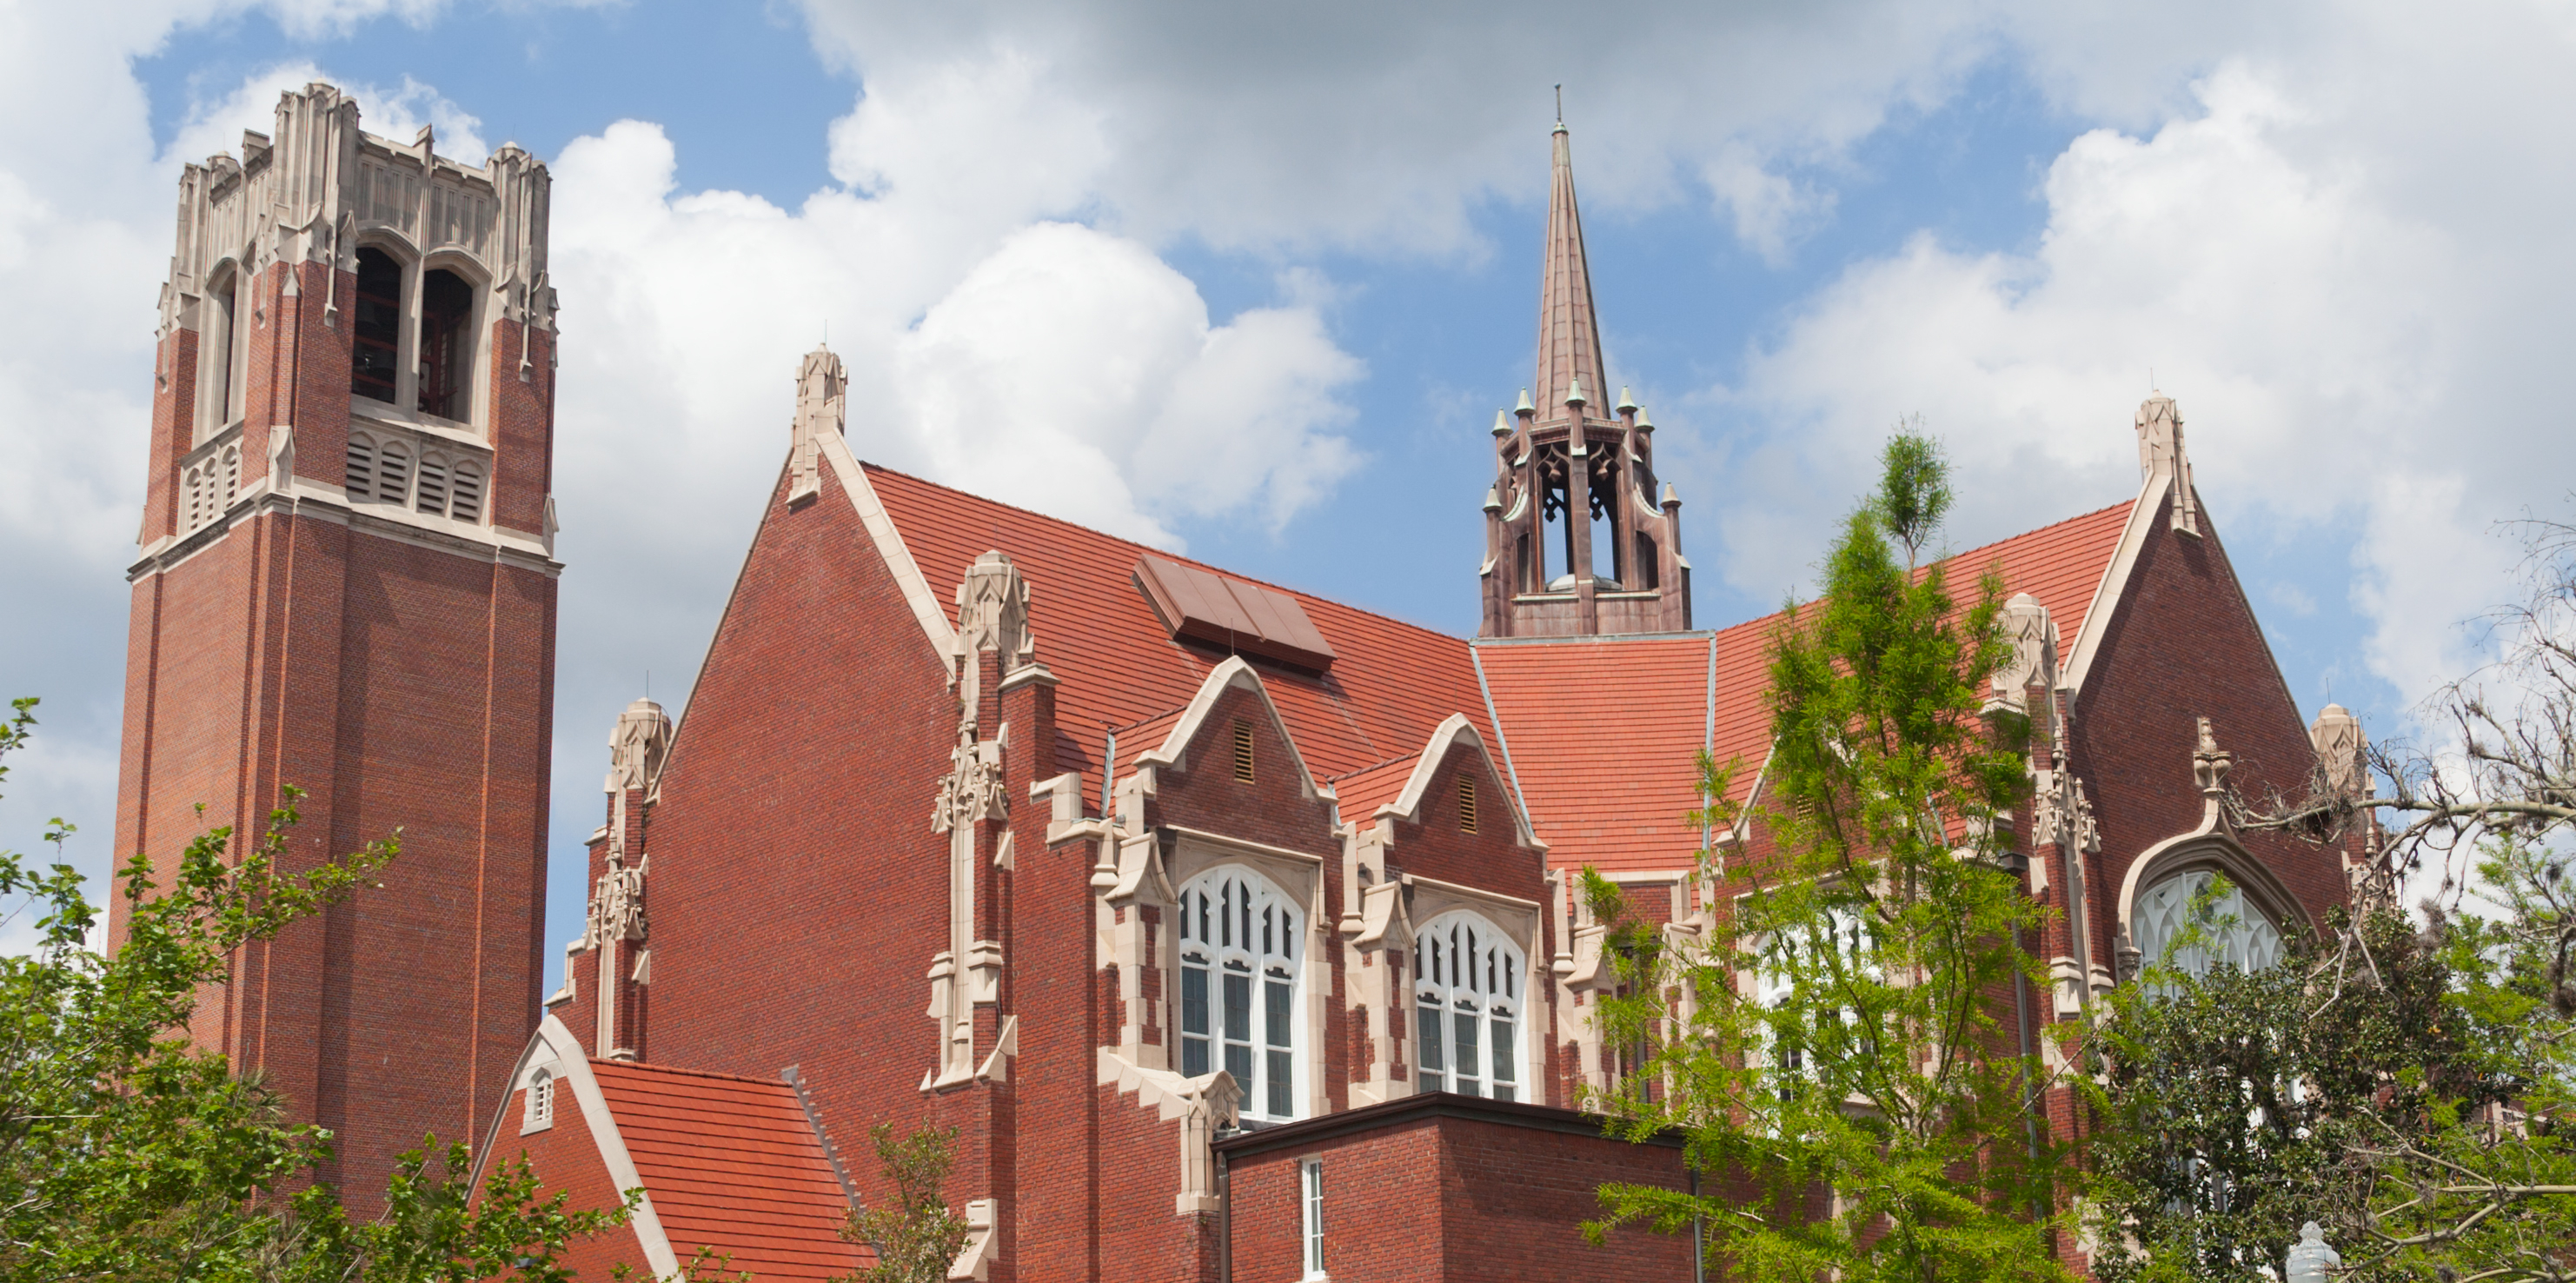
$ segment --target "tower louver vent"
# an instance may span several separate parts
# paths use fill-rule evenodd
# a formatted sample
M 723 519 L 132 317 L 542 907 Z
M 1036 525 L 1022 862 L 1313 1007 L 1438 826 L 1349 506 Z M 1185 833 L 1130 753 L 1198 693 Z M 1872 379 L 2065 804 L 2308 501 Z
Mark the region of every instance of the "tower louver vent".
M 1327 670 L 1335 657 L 1331 647 L 1293 596 L 1148 554 L 1138 561 L 1133 577 L 1168 632 L 1177 639 L 1188 639 L 1238 653 L 1312 670 Z

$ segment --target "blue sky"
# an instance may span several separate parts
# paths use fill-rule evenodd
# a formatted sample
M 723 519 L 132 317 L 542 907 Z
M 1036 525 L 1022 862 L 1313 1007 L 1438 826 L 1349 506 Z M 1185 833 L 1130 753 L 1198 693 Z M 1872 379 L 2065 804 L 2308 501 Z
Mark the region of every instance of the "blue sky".
M 484 5 L 392 0 L 53 8 L 0 0 L 0 76 L 13 120 L 56 122 L 0 143 L 0 291 L 61 310 L 0 323 L 0 577 L 51 621 L 0 640 L 14 688 L 47 696 L 45 737 L 12 778 L 0 830 L 22 846 L 48 814 L 82 821 L 73 854 L 102 873 L 112 816 L 122 635 L 154 319 L 175 167 L 260 126 L 281 87 L 319 75 L 353 90 L 379 133 L 436 121 L 445 151 L 515 140 L 552 164 L 565 350 L 558 472 L 565 526 L 551 937 L 574 934 L 606 729 L 644 683 L 678 711 L 779 459 L 795 357 L 828 327 L 855 374 L 851 437 L 861 455 L 1457 633 L 1472 630 L 1487 422 L 1528 380 L 1552 97 L 1562 80 L 1613 379 L 1638 389 L 1682 496 L 1703 624 L 1762 613 L 1800 584 L 1890 424 L 1917 412 L 1953 446 L 1964 496 L 1950 536 L 1965 547 L 2129 497 L 2137 482 L 2130 417 L 2154 376 L 2183 406 L 2201 489 L 2304 711 L 2333 695 L 2389 735 L 2413 700 L 2478 657 L 2456 621 L 2512 592 L 2497 518 L 2563 510 L 2576 453 L 2554 415 L 2570 324 L 2571 24 L 2549 8 L 2472 4 L 2439 22 L 2399 4 L 2173 5 L 2149 20 L 2114 9 L 2011 4 L 1603 7 L 1581 41 L 1544 5 L 1327 5 L 1248 11 L 1151 4 Z

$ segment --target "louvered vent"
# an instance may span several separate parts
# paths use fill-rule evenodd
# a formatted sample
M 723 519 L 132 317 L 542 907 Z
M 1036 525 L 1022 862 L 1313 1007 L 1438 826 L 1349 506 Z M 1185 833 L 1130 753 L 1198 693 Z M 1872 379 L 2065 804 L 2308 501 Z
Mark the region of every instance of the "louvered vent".
M 346 493 L 351 500 L 365 500 L 371 496 L 375 472 L 375 452 L 373 443 L 366 438 L 353 435 L 349 441 L 346 457 Z
M 451 492 L 450 513 L 456 520 L 472 522 L 479 521 L 483 489 L 482 475 L 478 466 L 469 463 L 457 465 L 452 476 L 450 486 Z
M 434 458 L 424 458 L 420 465 L 415 506 L 418 512 L 444 515 L 447 505 L 447 469 L 444 461 Z
M 1457 785 L 1458 822 L 1461 832 L 1474 833 L 1478 832 L 1478 800 L 1475 779 L 1463 774 L 1458 777 Z
M 1232 723 L 1233 739 L 1234 769 L 1235 778 L 1239 781 L 1250 782 L 1255 781 L 1255 752 L 1252 726 L 1247 721 L 1237 719 Z

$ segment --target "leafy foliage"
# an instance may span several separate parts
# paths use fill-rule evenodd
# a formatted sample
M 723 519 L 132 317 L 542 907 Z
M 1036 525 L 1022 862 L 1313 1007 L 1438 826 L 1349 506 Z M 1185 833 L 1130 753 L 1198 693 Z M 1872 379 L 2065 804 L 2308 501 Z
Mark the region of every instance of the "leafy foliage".
M 1763 1280 L 2062 1279 L 2050 1242 L 2065 1156 L 2039 1113 L 2040 1057 L 2005 1018 L 2046 974 L 2020 943 L 2043 917 L 2005 861 L 2010 832 L 1992 823 L 2024 796 L 2026 720 L 1985 710 L 1990 678 L 2010 656 L 1999 626 L 2001 582 L 1987 574 L 1964 609 L 1951 595 L 1948 564 L 1917 564 L 1951 500 L 1946 465 L 1934 441 L 1902 430 L 1888 444 L 1881 487 L 1850 517 L 1827 557 L 1821 598 L 1791 606 L 1770 643 L 1772 746 L 1757 807 L 1778 854 L 1722 868 L 1718 853 L 1703 853 L 1708 876 L 1743 893 L 1695 939 L 1634 924 L 1612 884 L 1586 873 L 1595 920 L 1617 924 L 1608 943 L 1623 988 L 1598 1007 L 1606 1042 L 1632 1050 L 1617 1086 L 1597 1102 L 1632 1139 L 1677 1127 L 1698 1170 L 1721 1176 L 1702 1196 L 1633 1185 L 1605 1185 L 1595 1235 L 1626 1221 L 1680 1233 L 1698 1222 L 1729 1278 Z M 1704 824 L 1725 831 L 1742 819 L 1726 800 L 1739 766 L 1702 756 Z
M 165 890 L 139 853 L 118 874 L 127 905 L 125 940 L 111 956 L 87 947 L 98 916 L 58 849 L 73 827 L 55 819 L 47 836 L 59 854 L 44 868 L 0 850 L 0 896 L 37 915 L 33 952 L 0 958 L 0 1280 L 174 1280 L 427 1283 L 506 1277 L 546 1282 L 566 1277 L 554 1262 L 568 1240 L 622 1223 L 626 1209 L 567 1212 L 563 1193 L 541 1200 L 526 1161 L 502 1165 L 475 1200 L 462 1145 L 407 1154 L 390 1188 L 384 1217 L 352 1225 L 329 1187 L 308 1180 L 330 1151 L 327 1131 L 285 1121 L 284 1101 L 255 1077 L 234 1077 L 224 1056 L 196 1050 L 186 1034 L 200 997 L 226 981 L 231 950 L 274 934 L 365 886 L 398 849 L 393 839 L 292 874 L 279 867 L 297 817 L 292 788 L 260 837 L 237 848 L 231 828 L 210 829 L 181 852 Z M 37 700 L 19 699 L 0 734 L 0 759 L 29 742 Z
M 855 1276 L 858 1283 L 943 1283 L 968 1237 L 967 1223 L 948 1206 L 943 1187 L 953 1165 L 956 1129 L 923 1127 L 898 1137 L 892 1122 L 872 1126 L 870 1133 L 882 1170 L 893 1189 L 892 1203 L 853 1214 L 844 1236 L 873 1246 L 878 1263 Z

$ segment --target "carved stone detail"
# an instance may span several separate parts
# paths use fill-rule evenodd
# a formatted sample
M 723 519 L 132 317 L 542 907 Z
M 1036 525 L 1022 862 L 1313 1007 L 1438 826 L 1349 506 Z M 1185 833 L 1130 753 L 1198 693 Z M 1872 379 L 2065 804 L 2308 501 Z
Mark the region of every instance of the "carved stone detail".
M 2195 536 L 2199 534 L 2196 498 L 2193 490 L 2191 466 L 2184 448 L 2183 422 L 2174 401 L 2158 393 L 2142 403 L 2135 420 L 2143 479 L 2169 475 L 2174 479 L 2171 523 L 2173 530 Z
M 797 403 L 791 425 L 791 440 L 789 504 L 795 505 L 820 493 L 821 439 L 825 434 L 842 435 L 846 427 L 846 369 L 841 359 L 820 344 L 803 358 L 797 378 Z
M 586 930 L 583 939 L 584 948 L 597 949 L 619 942 L 639 942 L 648 938 L 644 892 L 649 856 L 640 857 L 632 868 L 626 867 L 620 854 L 612 849 L 607 858 L 607 868 L 596 882 L 587 912 Z
M 1008 799 L 1003 777 L 1002 744 L 998 741 L 978 742 L 971 724 L 961 727 L 957 744 L 952 748 L 952 769 L 940 782 L 932 819 L 932 832 L 943 833 L 984 820 L 1007 820 Z
M 1994 673 L 1989 708 L 2004 707 L 2027 713 L 2027 688 L 2034 683 L 2053 689 L 2057 683 L 2058 632 L 2046 607 L 2029 593 L 2018 593 L 2007 603 L 2000 624 L 2004 637 L 2013 649 L 2012 658 Z

